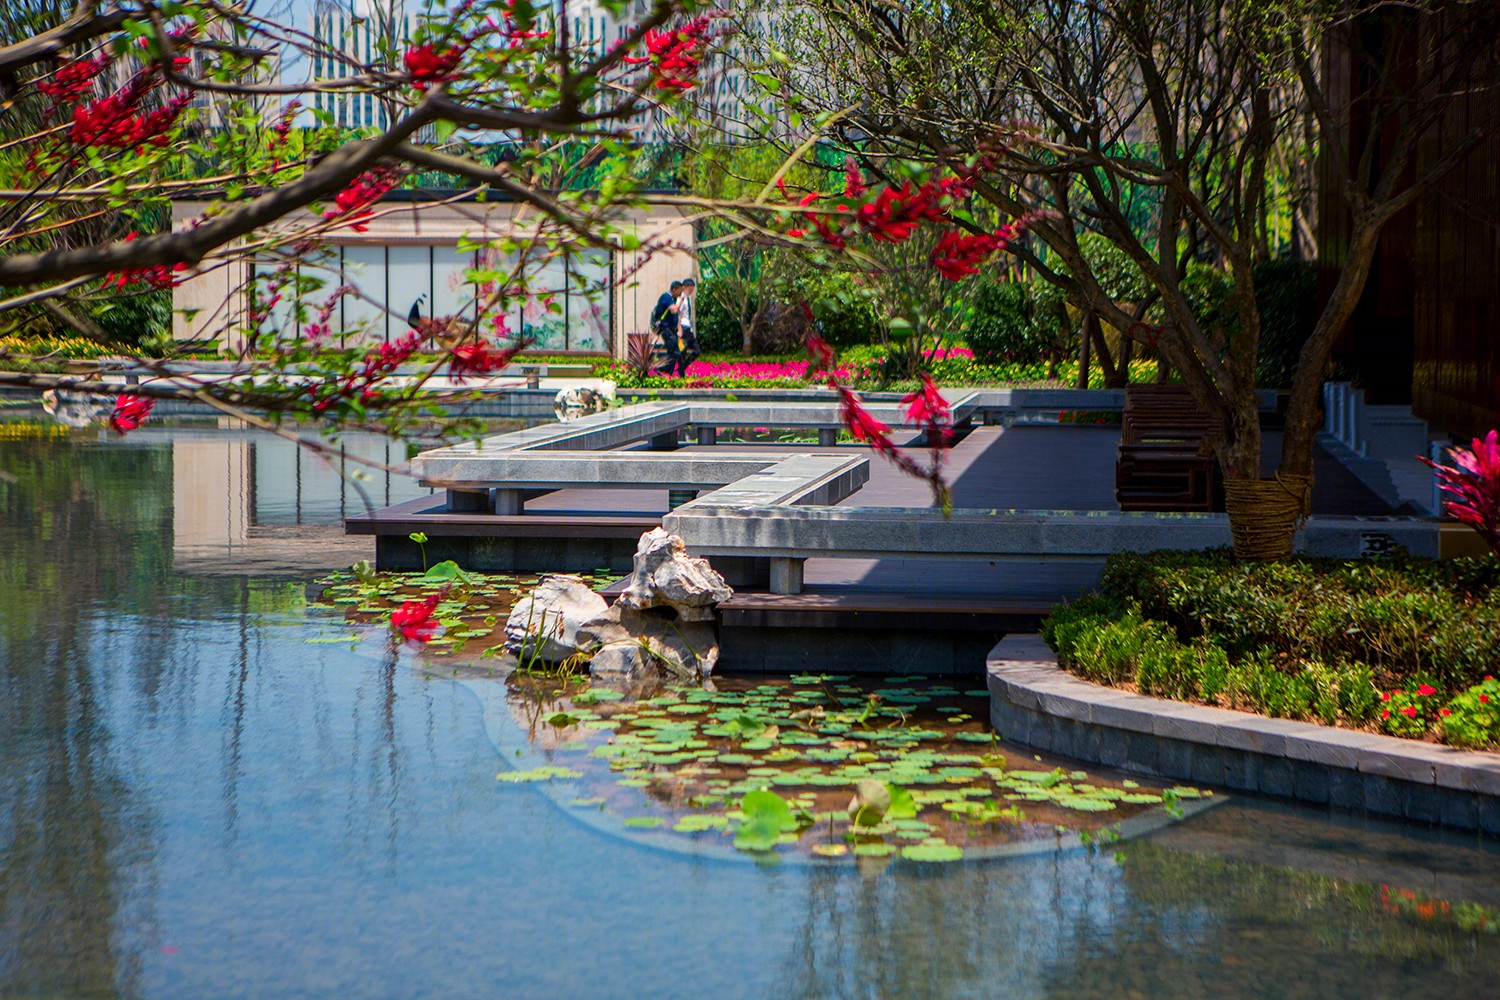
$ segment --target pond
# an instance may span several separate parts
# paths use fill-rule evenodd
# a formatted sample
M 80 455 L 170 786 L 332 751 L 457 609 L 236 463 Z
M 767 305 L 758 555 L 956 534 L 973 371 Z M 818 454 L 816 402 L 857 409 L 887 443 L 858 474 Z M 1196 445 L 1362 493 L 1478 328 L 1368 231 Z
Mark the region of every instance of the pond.
M 529 742 L 525 687 L 479 658 L 452 667 L 441 652 L 398 649 L 351 625 L 314 582 L 368 553 L 368 542 L 343 538 L 337 518 L 357 506 L 331 471 L 307 465 L 273 439 L 231 427 L 187 426 L 124 439 L 18 421 L 0 424 L 0 995 L 41 996 L 581 996 L 1438 997 L 1494 995 L 1500 963 L 1500 849 L 1478 839 L 1236 797 L 1144 836 L 1084 848 L 1073 834 L 1023 856 L 937 864 L 896 857 L 822 859 L 785 846 L 786 863 L 771 866 L 735 849 L 682 851 L 661 842 L 685 811 L 658 799 L 643 811 L 621 799 L 619 814 L 660 816 L 660 828 L 617 829 L 570 802 L 617 794 L 600 784 L 624 772 L 592 754 L 582 795 L 555 782 L 496 781 L 551 755 L 557 747 Z M 362 486 L 379 504 L 417 495 L 416 485 L 378 472 Z M 975 753 L 1005 753 L 1010 772 L 1073 766 L 974 741 Z M 978 714 L 963 688 L 932 705 Z M 762 682 L 724 678 L 720 694 L 751 694 Z M 675 835 L 675 842 L 724 844 L 712 829 Z M 384 441 L 351 442 L 380 458 Z M 1033 818 L 1058 816 L 1023 801 Z M 310 642 L 354 633 L 359 641 Z

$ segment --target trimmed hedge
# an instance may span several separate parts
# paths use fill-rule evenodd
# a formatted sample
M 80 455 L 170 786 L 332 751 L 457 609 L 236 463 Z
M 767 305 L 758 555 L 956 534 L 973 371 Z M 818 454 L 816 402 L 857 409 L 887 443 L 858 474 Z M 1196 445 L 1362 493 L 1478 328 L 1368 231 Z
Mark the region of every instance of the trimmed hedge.
M 1143 693 L 1247 709 L 1274 716 L 1374 727 L 1391 734 L 1420 737 L 1431 734 L 1463 746 L 1500 745 L 1500 688 L 1489 675 L 1500 662 L 1500 561 L 1487 558 L 1437 562 L 1407 558 L 1352 562 L 1302 558 L 1260 563 L 1237 563 L 1229 552 L 1119 554 L 1108 559 L 1099 593 L 1060 607 L 1043 623 L 1042 632 L 1064 667 L 1088 679 L 1107 684 L 1133 683 Z

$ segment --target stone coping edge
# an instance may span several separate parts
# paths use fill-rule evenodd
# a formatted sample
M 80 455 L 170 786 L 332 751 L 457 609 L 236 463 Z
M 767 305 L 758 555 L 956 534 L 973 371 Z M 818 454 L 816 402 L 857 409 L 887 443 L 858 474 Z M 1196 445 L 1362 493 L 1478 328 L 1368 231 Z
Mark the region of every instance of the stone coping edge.
M 1456 827 L 1500 834 L 1500 754 L 1463 750 L 1416 741 L 1181 702 L 1117 690 L 1085 681 L 1062 670 L 1053 651 L 1037 635 L 1010 635 L 996 645 L 987 658 L 987 682 L 991 697 L 991 723 L 1002 738 L 1090 762 L 1161 776 Z

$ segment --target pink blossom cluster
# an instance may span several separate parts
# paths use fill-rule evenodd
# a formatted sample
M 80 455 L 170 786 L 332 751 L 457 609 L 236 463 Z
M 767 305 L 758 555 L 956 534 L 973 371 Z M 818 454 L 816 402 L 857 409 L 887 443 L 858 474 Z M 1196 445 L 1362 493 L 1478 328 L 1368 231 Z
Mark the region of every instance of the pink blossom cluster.
M 694 361 L 688 368 L 687 377 L 695 379 L 724 378 L 732 379 L 775 380 L 779 379 L 802 380 L 808 378 L 809 361 L 771 362 L 712 362 Z M 833 376 L 842 381 L 848 380 L 860 374 L 844 364 L 833 371 Z

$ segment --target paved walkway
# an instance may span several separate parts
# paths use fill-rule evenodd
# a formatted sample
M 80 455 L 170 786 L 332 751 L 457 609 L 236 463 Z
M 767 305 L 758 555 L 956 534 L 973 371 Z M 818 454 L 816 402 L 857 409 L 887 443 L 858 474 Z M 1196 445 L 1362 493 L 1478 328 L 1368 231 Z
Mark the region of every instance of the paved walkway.
M 956 507 L 985 509 L 1114 510 L 1114 461 L 1120 431 L 1117 426 L 978 427 L 950 452 L 946 468 Z M 863 589 L 894 593 L 979 594 L 1053 600 L 1093 584 L 1103 561 L 1045 562 L 1039 559 L 967 563 L 912 560 L 857 560 L 809 559 L 804 570 L 809 588 L 859 584 Z M 662 514 L 669 508 L 666 490 L 597 490 L 559 491 L 527 502 L 527 512 L 592 512 L 600 514 Z M 1315 454 L 1314 514 L 1389 515 L 1390 507 L 1320 448 Z M 872 460 L 870 482 L 841 505 L 880 507 L 931 507 L 934 503 L 928 484 L 905 475 L 884 460 Z M 806 445 L 725 443 L 714 447 L 770 454 L 849 452 L 853 444 L 830 449 Z M 1267 430 L 1263 438 L 1264 467 L 1269 475 L 1279 458 L 1281 433 Z M 919 451 L 920 439 L 915 436 L 900 443 Z M 699 446 L 687 446 L 685 451 L 703 451 Z

